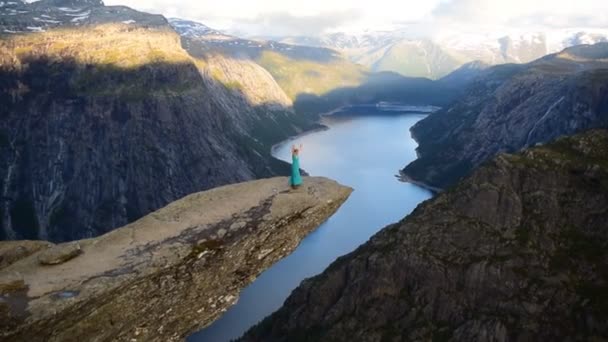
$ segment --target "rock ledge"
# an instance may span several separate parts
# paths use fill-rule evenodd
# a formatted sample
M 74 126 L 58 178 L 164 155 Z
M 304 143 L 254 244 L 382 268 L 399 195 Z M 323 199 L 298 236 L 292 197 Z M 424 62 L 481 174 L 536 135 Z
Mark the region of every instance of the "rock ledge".
M 227 186 L 187 196 L 133 223 L 96 238 L 45 248 L 10 263 L 0 270 L 0 340 L 47 341 L 160 341 L 181 340 L 191 332 L 211 323 L 236 302 L 240 290 L 276 261 L 293 251 L 304 237 L 332 215 L 348 197 L 352 190 L 328 179 L 311 177 L 305 179 L 305 185 L 296 190 L 289 189 L 287 178 L 273 178 Z M 70 259 L 56 265 L 42 265 L 40 260 L 53 251 L 67 251 Z M 11 244 L 11 251 L 18 242 L 0 242 L 0 253 L 4 244 Z

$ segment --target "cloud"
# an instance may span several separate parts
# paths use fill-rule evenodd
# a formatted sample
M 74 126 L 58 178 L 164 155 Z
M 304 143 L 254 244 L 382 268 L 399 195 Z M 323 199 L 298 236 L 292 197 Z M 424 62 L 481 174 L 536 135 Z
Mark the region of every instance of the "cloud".
M 214 28 L 249 36 L 254 35 L 272 36 L 281 35 L 313 35 L 329 31 L 343 30 L 384 29 L 398 26 L 414 35 L 436 34 L 441 31 L 454 33 L 460 30 L 480 32 L 490 28 L 507 29 L 512 28 L 538 30 L 553 28 L 608 28 L 608 0 L 400 0 L 375 0 L 371 1 L 335 0 L 195 0 L 104 0 L 109 5 L 125 5 L 144 11 L 163 14 L 168 17 L 176 17 L 198 21 Z
M 308 16 L 296 16 L 286 12 L 276 12 L 262 13 L 252 19 L 241 20 L 237 25 L 236 29 L 247 33 L 247 35 L 261 35 L 272 36 L 317 35 L 339 27 L 353 23 L 361 18 L 360 10 L 354 9 L 326 12 Z
M 608 27 L 608 1 L 602 0 L 578 0 L 574 1 L 538 0 L 506 0 L 498 1 L 476 0 L 451 0 L 439 4 L 432 12 L 433 19 L 441 23 L 475 27 L 482 26 L 535 28 L 559 28 L 582 27 Z

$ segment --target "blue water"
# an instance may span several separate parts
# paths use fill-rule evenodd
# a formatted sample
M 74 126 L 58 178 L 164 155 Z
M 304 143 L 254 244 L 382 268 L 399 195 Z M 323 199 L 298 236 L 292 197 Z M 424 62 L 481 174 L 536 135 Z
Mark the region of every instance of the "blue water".
M 408 214 L 421 202 L 431 197 L 430 192 L 415 185 L 398 181 L 396 175 L 400 169 L 416 158 L 415 150 L 416 144 L 410 136 L 409 128 L 425 116 L 421 114 L 385 115 L 373 115 L 371 108 L 370 115 L 327 117 L 323 123 L 331 128 L 326 131 L 311 133 L 276 147 L 274 157 L 291 162 L 290 147 L 292 143 L 304 145 L 300 157 L 301 167 L 311 175 L 328 177 L 356 189 L 345 204 L 325 223 L 303 240 L 295 252 L 283 259 L 266 271 L 253 283 L 242 291 L 238 303 L 227 311 L 220 319 L 205 329 L 194 334 L 187 339 L 191 342 L 224 342 L 240 336 L 250 327 L 279 308 L 290 293 L 303 279 L 320 273 L 338 257 L 352 251 L 384 226 L 399 220 Z

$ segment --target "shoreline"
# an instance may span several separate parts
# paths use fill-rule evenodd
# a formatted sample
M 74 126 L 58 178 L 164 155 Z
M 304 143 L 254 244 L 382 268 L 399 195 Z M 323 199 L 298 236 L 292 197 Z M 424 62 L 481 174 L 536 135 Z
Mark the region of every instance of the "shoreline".
M 406 183 L 410 183 L 425 189 L 433 193 L 433 195 L 436 195 L 444 191 L 443 190 L 443 189 L 431 186 L 421 181 L 418 181 L 414 179 L 408 175 L 402 170 L 399 170 L 399 174 L 395 176 L 400 182 Z
M 314 124 L 319 125 L 319 127 L 304 131 L 296 135 L 290 137 L 276 144 L 272 145 L 270 152 L 272 157 L 278 160 L 283 161 L 275 156 L 275 150 L 281 146 L 308 134 L 330 130 L 330 127 L 323 124 L 322 122 L 324 117 L 329 117 L 341 112 L 354 105 L 344 105 L 333 110 L 319 114 L 320 119 Z M 395 177 L 400 182 L 413 184 L 429 191 L 434 195 L 440 194 L 444 190 L 414 179 L 405 173 L 404 168 L 399 170 Z M 414 126 L 409 128 L 410 136 L 419 146 L 419 143 L 412 129 Z M 430 115 L 434 113 L 423 112 L 418 113 L 410 112 L 404 112 L 400 114 L 415 114 Z M 416 155 L 416 159 L 421 158 L 416 147 L 415 151 Z
M 410 176 L 406 174 L 404 170 L 409 164 L 404 167 L 404 168 L 399 170 L 399 174 L 396 176 L 399 181 L 413 184 L 432 192 L 434 196 L 444 191 L 444 189 L 432 186 L 428 184 L 421 181 L 416 180 Z M 415 150 L 416 155 L 416 159 L 420 159 L 420 155 L 418 150 L 419 142 L 413 130 L 414 126 L 409 129 L 411 139 L 418 145 Z
M 274 156 L 275 150 L 279 147 L 289 142 L 299 138 L 306 135 L 318 132 L 326 131 L 330 129 L 331 128 L 319 122 L 314 123 L 320 127 L 313 128 L 308 130 L 305 130 L 295 135 L 288 138 L 277 143 L 272 145 L 270 151 L 272 157 L 278 160 L 282 160 Z

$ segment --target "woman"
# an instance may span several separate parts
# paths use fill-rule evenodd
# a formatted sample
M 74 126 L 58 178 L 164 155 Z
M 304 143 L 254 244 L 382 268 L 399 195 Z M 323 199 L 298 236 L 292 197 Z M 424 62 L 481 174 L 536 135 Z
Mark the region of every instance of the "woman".
M 297 145 L 292 145 L 292 150 L 291 148 L 292 156 L 292 169 L 290 183 L 291 185 L 294 189 L 298 187 L 302 184 L 302 178 L 300 174 L 299 157 L 299 153 L 301 152 L 302 148 L 302 144 L 299 145 L 301 146 L 297 147 L 295 146 Z

